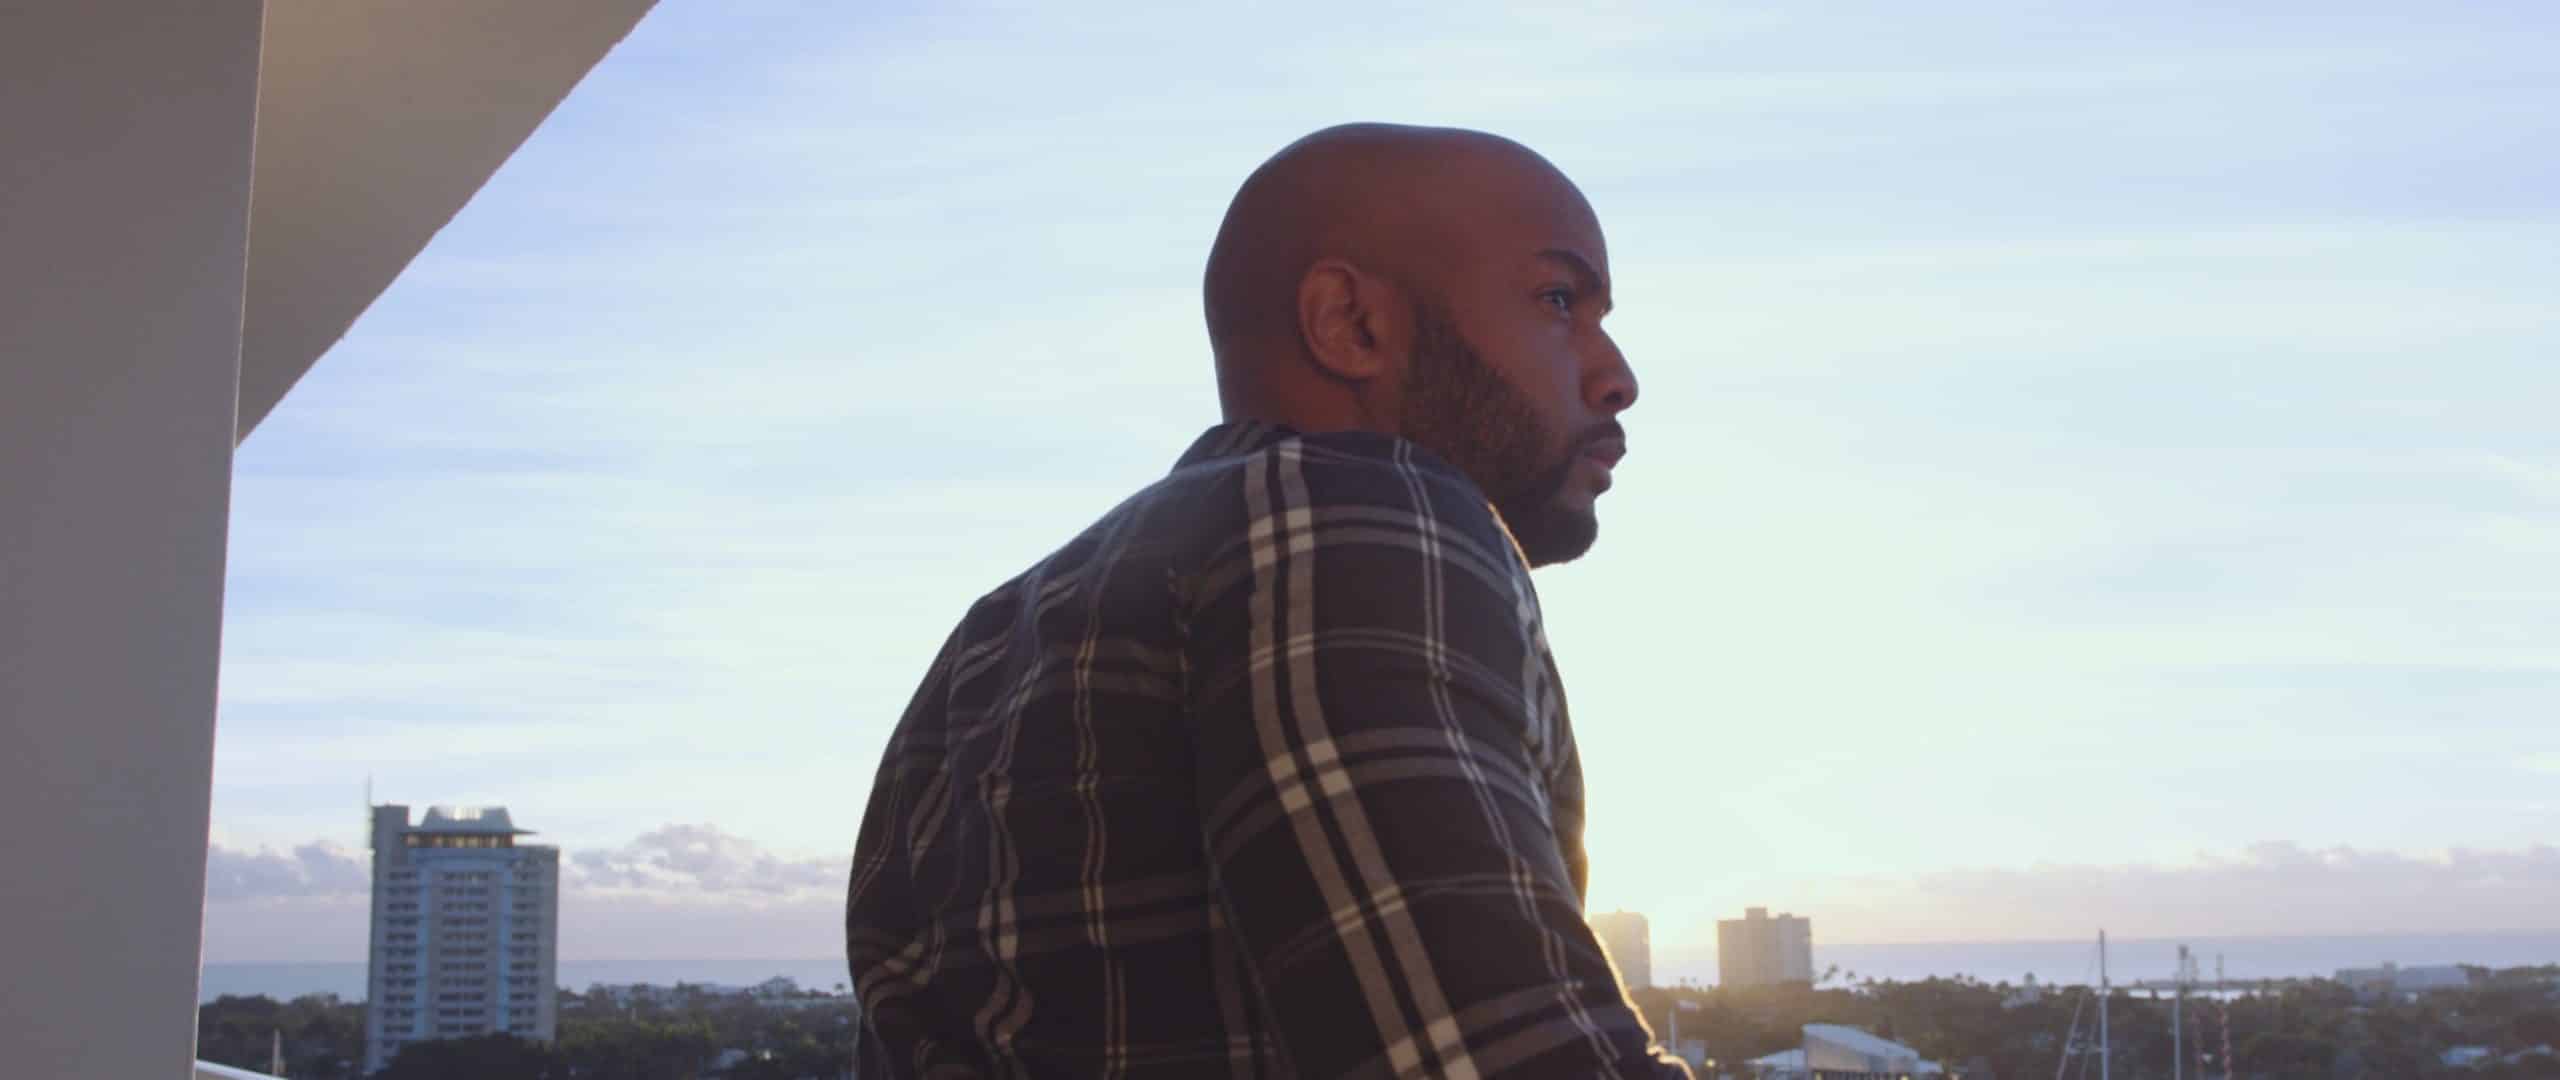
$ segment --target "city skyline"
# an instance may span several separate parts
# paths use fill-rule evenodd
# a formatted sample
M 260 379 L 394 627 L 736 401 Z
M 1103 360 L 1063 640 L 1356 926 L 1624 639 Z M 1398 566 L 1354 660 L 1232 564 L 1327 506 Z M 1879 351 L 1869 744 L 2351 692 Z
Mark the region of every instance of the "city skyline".
M 1511 12 L 1466 25 L 1374 13 L 1391 54 L 1321 32 L 1172 10 L 1005 23 L 790 7 L 649 15 L 242 448 L 237 466 L 215 779 L 208 960 L 274 955 L 339 912 L 363 775 L 391 801 L 517 805 L 563 848 L 565 944 L 602 957 L 682 944 L 687 928 L 780 926 L 832 949 L 845 858 L 882 737 L 962 607 L 1158 472 L 1215 415 L 1195 288 L 1215 219 L 1245 170 L 1297 133 L 1355 116 L 1460 123 L 1520 137 L 1579 179 L 1608 226 L 1621 313 L 1610 323 L 1646 385 L 1594 555 L 1539 579 L 1591 786 L 1592 908 L 1645 911 L 1657 948 L 1712 938 L 1714 918 L 1762 903 L 1813 917 L 1839 941 L 2072 937 L 2122 904 L 2127 935 L 2551 928 L 2560 904 L 2559 662 L 2560 453 L 2537 406 L 2557 398 L 2560 177 L 2531 13 L 2434 18 L 2373 8 L 2298 19 L 2177 4 L 2074 22 L 1962 4 L 1936 13 L 1744 14 L 1631 7 L 1597 23 Z M 1238 63 L 1178 43 L 1305 39 Z
M 1888 884 L 1868 877 L 1817 882 L 1835 898 L 1791 908 L 1850 928 L 1817 940 L 1815 950 L 1916 947 L 1921 956 L 1932 946 L 2030 946 L 2082 942 L 2096 927 L 2114 927 L 2124 943 L 2174 941 L 2330 942 L 2341 961 L 2381 961 L 2351 950 L 2353 939 L 2466 941 L 2473 962 L 2560 963 L 2560 928 L 2548 927 L 2531 886 L 2548 871 L 2547 856 L 2466 856 L 2435 865 L 2416 860 L 2262 847 L 2245 858 L 2188 867 L 2051 867 L 2042 879 L 2001 871 L 1940 874 L 1901 883 L 1889 898 L 1841 899 Z M 561 860 L 562 957 L 583 964 L 747 957 L 799 959 L 837 952 L 843 866 L 823 855 L 788 860 L 713 826 L 679 825 L 657 829 L 616 848 L 563 852 Z M 216 845 L 209 868 L 207 963 L 328 963 L 362 955 L 369 872 L 362 853 L 314 842 L 289 853 L 233 851 Z M 1708 912 L 1705 932 L 1651 933 L 1651 967 L 1667 977 L 1714 981 L 1717 924 L 1732 912 Z M 2431 930 L 2426 921 L 2442 897 L 2480 879 L 2519 881 L 2514 903 L 2483 926 Z M 1879 907 L 1928 911 L 1958 920 L 1915 932 L 1875 934 L 1879 921 L 1859 918 Z M 2008 932 L 1973 936 L 1946 927 L 1999 921 Z M 1660 925 L 1644 913 L 1593 909 L 1595 925 L 1615 913 Z M 2428 963 L 2448 958 L 2422 949 L 2402 963 Z M 728 946 L 722 954 L 703 951 L 705 940 Z M 2303 970 L 2342 966 L 2324 961 Z

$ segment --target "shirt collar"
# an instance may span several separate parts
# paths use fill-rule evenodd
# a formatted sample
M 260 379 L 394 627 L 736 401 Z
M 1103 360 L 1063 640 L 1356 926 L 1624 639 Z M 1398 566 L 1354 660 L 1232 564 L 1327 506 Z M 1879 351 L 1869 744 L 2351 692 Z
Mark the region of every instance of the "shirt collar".
M 1286 425 L 1260 420 L 1224 422 L 1205 431 L 1176 462 L 1175 471 L 1218 459 L 1255 453 L 1283 440 L 1300 436 L 1300 432 Z M 1488 501 L 1486 505 L 1525 570 L 1530 566 L 1527 557 L 1498 508 Z M 1475 484 L 1461 475 L 1461 479 L 1473 490 Z
M 1177 470 L 1220 458 L 1249 454 L 1299 434 L 1296 430 L 1281 424 L 1256 419 L 1224 423 L 1210 428 L 1200 436 L 1178 460 L 1175 466 Z

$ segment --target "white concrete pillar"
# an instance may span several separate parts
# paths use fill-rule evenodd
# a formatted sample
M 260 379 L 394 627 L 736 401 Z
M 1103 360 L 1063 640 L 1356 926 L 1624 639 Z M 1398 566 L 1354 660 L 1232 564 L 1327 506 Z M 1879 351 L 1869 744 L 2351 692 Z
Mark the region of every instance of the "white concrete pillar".
M 189 1077 L 200 948 L 228 496 L 234 434 L 263 3 L 258 0 L 33 0 L 0 13 L 0 958 L 0 1072 L 27 1077 Z

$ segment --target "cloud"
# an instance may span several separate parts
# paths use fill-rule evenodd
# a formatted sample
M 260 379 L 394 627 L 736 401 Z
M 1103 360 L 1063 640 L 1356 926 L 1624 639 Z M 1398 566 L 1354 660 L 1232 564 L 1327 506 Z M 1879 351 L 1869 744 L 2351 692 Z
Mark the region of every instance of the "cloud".
M 664 825 L 616 848 L 570 852 L 563 869 L 565 893 L 647 894 L 659 899 L 769 898 L 842 889 L 845 880 L 846 860 L 832 856 L 788 857 L 768 851 L 755 842 L 709 823 Z M 265 847 L 249 851 L 216 842 L 209 847 L 207 899 L 214 904 L 290 899 L 364 898 L 370 887 L 369 855 L 316 840 L 293 848 L 288 856 Z
M 2204 854 L 2185 864 L 2049 864 L 2023 868 L 1961 868 L 1894 877 L 1834 881 L 1826 890 L 1831 902 L 1805 906 L 1830 941 L 1904 942 L 2077 937 L 2101 925 L 2128 937 L 2357 935 L 2393 931 L 2475 932 L 2560 929 L 2560 847 L 2537 845 L 2511 850 L 2456 849 L 2433 855 L 2267 841 L 2233 855 Z
M 723 900 L 775 898 L 843 888 L 847 865 L 845 860 L 825 857 L 785 858 L 763 850 L 752 841 L 707 824 L 670 824 L 649 832 L 618 849 L 575 852 L 570 856 L 566 872 L 571 890 L 630 892 L 662 899 Z
M 2102 926 L 2125 938 L 2295 937 L 2406 932 L 2560 931 L 2560 847 L 2539 844 L 2512 849 L 2455 849 L 2435 854 L 2269 842 L 2176 863 L 2051 863 L 2020 867 L 1962 867 L 1902 874 L 1754 882 L 1757 900 L 1810 916 L 1825 944 L 2075 940 Z M 783 854 L 711 823 L 673 823 L 647 831 L 618 847 L 571 852 L 564 861 L 563 958 L 578 961 L 706 957 L 825 956 L 840 948 L 844 858 Z M 216 844 L 211 853 L 205 956 L 219 962 L 324 962 L 356 959 L 365 949 L 367 870 L 363 855 L 313 841 L 283 854 Z M 1646 904 L 1665 955 L 1693 953 L 1712 941 L 1712 920 L 1735 911 Z
M 618 847 L 567 852 L 562 870 L 562 954 L 573 961 L 704 956 L 823 956 L 840 949 L 844 857 L 783 855 L 713 824 L 673 823 L 651 830 Z M 210 846 L 205 955 L 210 962 L 344 962 L 365 955 L 370 881 L 369 856 L 317 841 L 296 846 L 288 854 L 219 843 Z
M 369 867 L 365 856 L 318 841 L 295 846 L 288 856 L 263 847 L 255 851 L 236 850 L 217 843 L 208 848 L 207 901 L 217 903 L 293 898 L 322 898 L 363 897 L 369 889 Z

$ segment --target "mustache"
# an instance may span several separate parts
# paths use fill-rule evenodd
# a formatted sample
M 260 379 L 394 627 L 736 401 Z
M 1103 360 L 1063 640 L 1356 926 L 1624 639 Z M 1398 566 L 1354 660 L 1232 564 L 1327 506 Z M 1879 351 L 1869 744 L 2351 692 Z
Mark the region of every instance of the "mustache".
M 1572 442 L 1571 450 L 1578 453 L 1582 449 L 1605 439 L 1613 438 L 1621 442 L 1626 442 L 1626 433 L 1624 427 L 1614 419 L 1598 423 L 1587 429 Z
M 1626 437 L 1624 427 L 1614 419 L 1597 423 L 1585 429 L 1572 440 L 1551 466 L 1547 467 L 1539 477 L 1531 491 L 1544 492 L 1539 501 L 1553 497 L 1554 493 L 1561 490 L 1574 469 L 1583 448 L 1612 437 L 1624 443 Z

